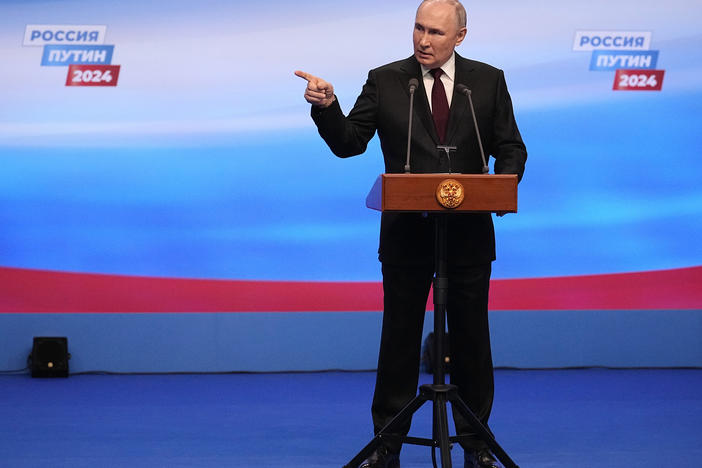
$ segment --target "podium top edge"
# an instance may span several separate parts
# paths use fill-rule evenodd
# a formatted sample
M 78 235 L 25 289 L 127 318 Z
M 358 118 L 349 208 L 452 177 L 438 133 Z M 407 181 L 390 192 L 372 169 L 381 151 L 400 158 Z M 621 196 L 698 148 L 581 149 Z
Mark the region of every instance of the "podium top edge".
M 434 178 L 438 177 L 445 178 L 494 178 L 517 179 L 519 175 L 515 174 L 487 174 L 453 173 L 381 173 L 378 177 L 389 178 L 404 178 L 408 177 L 419 178 Z

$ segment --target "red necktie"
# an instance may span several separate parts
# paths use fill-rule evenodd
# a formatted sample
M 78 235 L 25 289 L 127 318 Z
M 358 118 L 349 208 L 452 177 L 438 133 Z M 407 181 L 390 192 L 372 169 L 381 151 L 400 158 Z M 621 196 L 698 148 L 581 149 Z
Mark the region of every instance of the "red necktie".
M 449 113 L 449 107 L 444 86 L 440 78 L 443 72 L 440 68 L 432 69 L 431 72 L 434 78 L 434 83 L 432 89 L 432 112 L 436 130 L 441 144 L 443 144 L 445 139 Z

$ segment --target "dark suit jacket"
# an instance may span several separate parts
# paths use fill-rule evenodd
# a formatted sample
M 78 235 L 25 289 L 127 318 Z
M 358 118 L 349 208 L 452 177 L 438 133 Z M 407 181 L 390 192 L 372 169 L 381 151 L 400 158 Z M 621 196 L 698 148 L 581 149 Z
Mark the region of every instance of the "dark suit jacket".
M 346 118 L 336 100 L 328 109 L 312 108 L 312 116 L 322 137 L 336 156 L 347 157 L 362 154 L 377 130 L 383 154 L 387 173 L 403 173 L 406 155 L 409 101 L 408 81 L 413 78 L 420 80 L 415 95 L 412 142 L 411 171 L 418 173 L 449 172 L 449 158 L 436 148 L 439 143 L 422 80 L 420 64 L 413 57 L 391 63 L 370 71 L 362 92 Z M 456 54 L 455 81 L 445 144 L 458 148 L 450 158 L 450 171 L 460 173 L 481 173 L 482 162 L 467 97 L 455 92 L 456 84 L 464 84 L 471 90 L 483 146 L 487 157 L 494 156 L 495 173 L 517 173 L 521 181 L 527 154 L 514 118 L 512 105 L 502 71 L 487 64 L 463 58 Z M 381 224 L 379 259 L 392 264 L 431 264 L 433 260 L 434 229 L 432 219 L 417 213 L 383 213 Z M 495 259 L 494 229 L 491 214 L 454 214 L 449 217 L 448 244 L 450 265 L 471 265 L 487 263 Z

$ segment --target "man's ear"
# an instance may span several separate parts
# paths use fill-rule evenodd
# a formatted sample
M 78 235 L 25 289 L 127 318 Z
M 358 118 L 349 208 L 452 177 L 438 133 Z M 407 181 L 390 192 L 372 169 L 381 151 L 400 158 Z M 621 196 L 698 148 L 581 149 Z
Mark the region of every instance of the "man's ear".
M 465 38 L 467 34 L 467 28 L 464 27 L 459 30 L 457 34 L 456 46 L 460 45 Z

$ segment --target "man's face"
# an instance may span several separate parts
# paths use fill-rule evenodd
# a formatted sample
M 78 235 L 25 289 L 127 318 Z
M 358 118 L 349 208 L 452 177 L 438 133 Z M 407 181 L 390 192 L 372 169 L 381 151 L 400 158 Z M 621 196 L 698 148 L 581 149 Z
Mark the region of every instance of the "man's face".
M 466 28 L 459 29 L 457 20 L 455 7 L 444 2 L 433 2 L 420 5 L 416 17 L 413 35 L 414 54 L 419 63 L 431 69 L 439 67 L 448 60 L 457 45 L 462 42 L 466 34 Z

